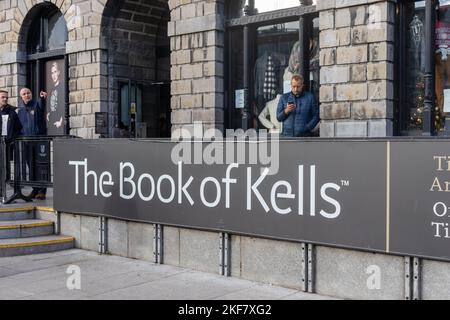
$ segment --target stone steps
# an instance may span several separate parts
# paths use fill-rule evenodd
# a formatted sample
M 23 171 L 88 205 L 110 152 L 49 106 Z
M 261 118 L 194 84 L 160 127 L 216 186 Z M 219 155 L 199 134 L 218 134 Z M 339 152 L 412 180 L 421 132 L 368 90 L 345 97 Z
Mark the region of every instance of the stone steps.
M 0 257 L 4 257 L 45 253 L 70 249 L 74 248 L 75 238 L 59 235 L 55 235 L 55 225 L 56 217 L 51 209 L 47 208 L 41 208 L 26 207 L 22 208 L 0 208 Z M 43 216 L 45 220 L 39 219 Z M 37 220 L 36 216 L 40 217 Z
M 20 238 L 24 238 L 41 236 L 45 236 L 54 234 L 54 223 L 50 221 L 39 220 L 31 219 L 26 220 L 4 221 L 0 221 L 0 239 Z
M 33 208 L 13 208 L 9 209 L 1 208 L 0 211 L 0 221 L 10 221 L 21 220 L 32 219 L 35 217 Z
M 75 238 L 64 236 L 52 235 L 50 236 L 45 236 L 26 238 L 4 239 L 0 239 L 0 257 L 6 257 L 22 255 L 26 255 L 52 252 L 56 251 L 72 249 L 74 245 Z

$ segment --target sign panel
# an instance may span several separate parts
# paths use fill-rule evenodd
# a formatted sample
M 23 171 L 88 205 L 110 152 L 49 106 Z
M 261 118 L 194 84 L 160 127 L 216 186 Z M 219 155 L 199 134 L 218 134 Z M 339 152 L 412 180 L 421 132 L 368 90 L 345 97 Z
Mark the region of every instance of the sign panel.
M 65 85 L 66 72 L 64 59 L 58 59 L 45 62 L 45 81 L 48 95 L 46 105 L 46 115 L 48 135 L 54 136 L 55 135 L 65 135 L 66 103 L 66 83 Z
M 409 142 L 391 142 L 391 199 L 391 214 L 390 250 L 394 253 L 408 253 L 415 256 L 450 260 L 450 153 L 448 149 L 448 141 L 424 141 Z
M 55 143 L 55 209 L 62 212 L 96 214 L 128 220 L 195 228 L 285 240 L 301 241 L 333 246 L 450 261 L 450 157 L 447 140 L 341 141 L 316 140 L 312 141 L 280 141 L 279 145 L 247 142 L 212 143 L 200 142 L 127 141 L 115 140 L 102 141 L 60 140 Z
M 244 109 L 245 105 L 245 99 L 246 91 L 245 89 L 235 90 L 235 108 L 238 109 Z
M 64 212 L 99 214 L 129 220 L 221 231 L 242 234 L 386 252 L 386 142 L 345 141 L 339 142 L 319 141 L 315 142 L 281 141 L 278 149 L 265 150 L 259 143 L 190 143 L 181 144 L 157 141 L 123 141 L 119 140 L 97 141 L 55 141 L 54 205 L 56 210 Z M 239 161 L 238 155 L 246 154 L 244 161 Z M 255 161 L 251 161 L 252 156 L 260 154 Z M 210 164 L 213 153 L 215 164 Z
M 95 133 L 98 134 L 108 134 L 108 113 L 106 112 L 96 112 L 95 115 Z

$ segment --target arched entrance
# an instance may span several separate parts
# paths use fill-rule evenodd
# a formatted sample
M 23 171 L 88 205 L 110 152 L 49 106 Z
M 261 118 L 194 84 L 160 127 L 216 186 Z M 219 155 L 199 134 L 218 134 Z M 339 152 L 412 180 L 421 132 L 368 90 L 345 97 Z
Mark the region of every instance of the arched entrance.
M 26 79 L 21 79 L 20 85 L 29 87 L 33 94 L 34 98 L 39 97 L 39 91 L 45 91 L 48 93 L 46 104 L 46 114 L 48 135 L 63 135 L 69 133 L 69 124 L 68 93 L 67 89 L 68 77 L 67 71 L 68 65 L 68 61 L 66 53 L 66 43 L 68 39 L 68 31 L 66 21 L 60 10 L 53 3 L 47 2 L 35 6 L 31 9 L 25 18 L 20 31 L 19 48 L 19 52 L 25 53 L 26 63 L 19 68 L 22 72 L 26 70 Z
M 167 0 L 142 1 L 138 3 L 134 1 L 120 0 L 109 0 L 106 5 L 102 19 L 102 35 L 107 42 L 108 82 L 108 111 L 111 116 L 110 120 L 114 126 L 113 137 L 162 138 L 170 136 L 170 44 L 167 32 L 167 23 L 170 18 L 170 13 Z

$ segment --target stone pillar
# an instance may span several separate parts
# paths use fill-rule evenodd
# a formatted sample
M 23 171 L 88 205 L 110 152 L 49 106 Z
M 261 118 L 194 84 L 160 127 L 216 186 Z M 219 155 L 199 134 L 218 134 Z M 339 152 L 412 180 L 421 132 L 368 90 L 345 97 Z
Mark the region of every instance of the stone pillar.
M 22 12 L 17 7 L 17 3 L 12 3 L 12 1 L 0 1 L 0 88 L 8 91 L 10 96 L 9 103 L 12 105 L 17 106 L 18 102 L 18 96 L 19 88 L 25 84 L 26 80 L 26 66 L 23 64 L 26 56 L 24 52 L 20 52 L 18 44 L 21 25 L 18 21 L 21 21 L 22 17 Z
M 317 7 L 320 12 L 320 64 L 321 68 L 320 77 L 321 86 L 320 90 L 321 132 L 321 137 L 384 137 L 393 135 L 394 63 L 394 32 L 395 6 L 392 0 L 320 0 Z
M 100 26 L 103 9 L 103 5 L 96 1 L 89 1 L 83 0 L 68 6 L 67 11 L 63 12 L 67 23 L 69 40 L 66 44 L 66 52 L 69 56 L 69 98 L 70 122 L 71 134 L 77 136 L 88 139 L 99 138 L 95 133 L 95 112 L 108 111 L 108 92 L 106 43 L 101 34 L 101 30 Z
M 66 52 L 69 56 L 69 86 L 70 120 L 71 134 L 86 138 L 93 138 L 98 137 L 94 134 L 95 124 L 95 112 L 105 108 L 107 101 L 107 84 L 106 79 L 103 75 L 107 74 L 105 57 L 103 51 L 105 47 L 104 42 L 100 34 L 100 29 L 104 0 L 81 0 L 77 1 L 69 0 L 52 0 L 48 1 L 40 0 L 0 0 L 0 88 L 8 90 L 11 96 L 10 103 L 17 106 L 19 89 L 26 85 L 27 74 L 26 65 L 26 43 L 31 16 L 29 14 L 33 8 L 46 2 L 52 2 L 60 11 L 66 20 L 69 38 L 66 44 Z
M 171 105 L 172 111 L 172 132 L 180 128 L 191 130 L 194 122 L 203 122 L 204 129 L 213 128 L 223 130 L 224 114 L 224 6 L 223 0 L 207 0 L 201 1 L 187 0 L 170 0 L 169 4 L 171 15 L 168 31 L 171 43 L 171 75 L 172 83 L 171 87 L 172 97 Z

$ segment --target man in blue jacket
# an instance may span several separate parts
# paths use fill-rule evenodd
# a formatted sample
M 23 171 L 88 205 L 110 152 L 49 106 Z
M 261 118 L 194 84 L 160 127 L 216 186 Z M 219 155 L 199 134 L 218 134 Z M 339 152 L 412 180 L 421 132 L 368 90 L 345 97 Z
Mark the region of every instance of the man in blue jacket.
M 304 91 L 304 80 L 302 76 L 298 75 L 293 75 L 291 82 L 291 92 L 283 95 L 280 99 L 277 110 L 277 117 L 278 121 L 283 123 L 283 130 L 281 135 L 284 137 L 309 137 L 313 135 L 312 130 L 316 127 L 319 122 L 319 109 L 316 101 L 313 95 L 309 92 Z
M 22 88 L 20 94 L 23 103 L 18 112 L 18 116 L 22 125 L 22 130 L 21 135 L 30 137 L 35 136 L 45 136 L 47 132 L 45 116 L 45 100 L 47 96 L 46 92 L 40 91 L 40 100 L 33 100 L 31 90 L 27 88 Z M 24 150 L 24 157 L 30 171 L 30 180 L 35 180 L 36 143 L 26 143 Z M 34 188 L 28 198 L 35 198 L 41 200 L 45 200 L 46 196 L 46 188 Z M 22 167 L 23 174 L 25 174 L 24 167 Z

